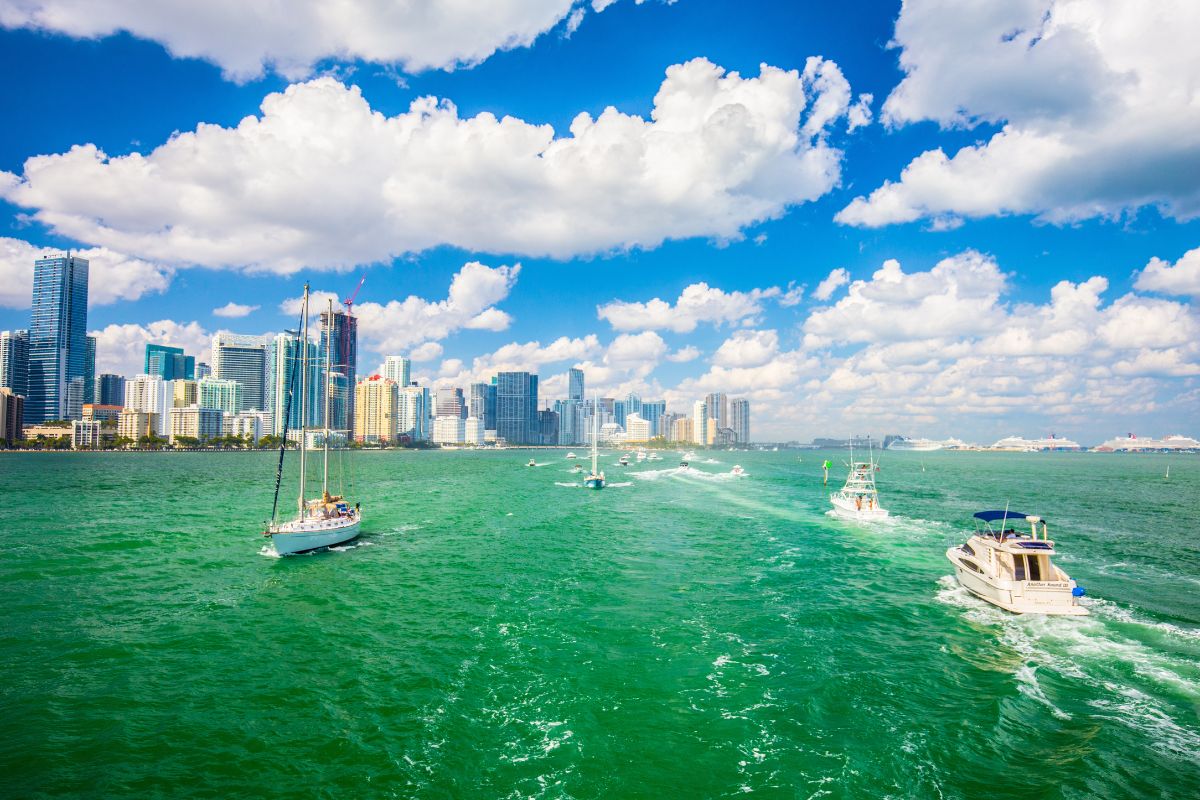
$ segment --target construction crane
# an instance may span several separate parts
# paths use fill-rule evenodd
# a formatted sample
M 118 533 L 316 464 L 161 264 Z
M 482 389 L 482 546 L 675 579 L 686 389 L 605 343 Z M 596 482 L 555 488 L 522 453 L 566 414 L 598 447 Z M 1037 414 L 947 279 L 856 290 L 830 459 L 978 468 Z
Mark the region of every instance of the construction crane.
M 365 282 L 366 274 L 364 274 L 358 283 L 358 284 L 353 293 L 348 298 L 341 301 L 346 308 L 347 315 L 352 315 L 352 308 L 356 298 L 364 283 Z

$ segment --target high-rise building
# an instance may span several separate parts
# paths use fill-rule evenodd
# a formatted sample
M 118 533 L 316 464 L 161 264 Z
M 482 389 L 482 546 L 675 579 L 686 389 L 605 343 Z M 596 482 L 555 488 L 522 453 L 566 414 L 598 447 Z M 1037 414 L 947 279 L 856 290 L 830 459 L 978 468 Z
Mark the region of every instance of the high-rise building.
M 249 439 L 256 442 L 273 429 L 273 422 L 270 413 L 261 411 L 244 411 L 234 415 L 224 415 L 222 430 L 230 435 Z
M 496 430 L 496 385 L 489 383 L 474 383 L 469 386 L 469 415 L 479 419 L 485 430 Z
M 0 442 L 6 446 L 11 447 L 24 438 L 23 431 L 24 402 L 25 398 L 8 387 L 0 387 Z
M 198 393 L 197 382 L 193 380 L 180 379 L 173 381 L 174 386 L 173 393 L 173 407 L 180 408 L 198 404 Z
M 705 399 L 708 417 L 717 421 L 717 427 L 720 428 L 728 427 L 728 400 L 727 395 L 723 392 L 709 393 Z
M 651 438 L 658 436 L 665 436 L 668 431 L 660 425 L 660 421 L 666 413 L 666 403 L 663 399 L 658 401 L 642 401 L 639 414 L 650 424 L 650 432 Z
M 393 380 L 375 375 L 358 383 L 356 387 L 354 431 L 355 441 L 390 444 L 395 441 L 397 433 L 399 402 L 398 383 Z
M 475 445 L 482 445 L 485 441 L 483 420 L 470 415 L 464 422 L 464 443 Z
M 95 373 L 97 337 L 88 335 L 86 339 L 85 356 L 85 368 L 83 389 L 84 393 L 83 400 L 85 404 L 95 402 Z
M 434 419 L 433 434 L 433 442 L 440 444 L 460 444 L 465 442 L 465 420 L 458 416 L 439 416 Z
M 154 414 L 154 433 L 165 438 L 168 434 L 170 424 L 169 411 L 173 406 L 174 397 L 173 382 L 164 380 L 157 376 L 139 375 L 126 382 L 124 409 Z
M 554 409 L 559 416 L 558 445 L 573 445 L 586 443 L 583 435 L 584 427 L 584 403 L 578 400 L 555 400 Z
M 467 417 L 467 408 L 462 388 L 451 387 L 437 390 L 436 397 L 436 416 L 459 416 L 464 419 Z
M 539 443 L 545 445 L 555 445 L 558 443 L 559 431 L 559 416 L 555 411 L 548 409 L 538 411 L 539 438 Z
M 25 406 L 25 423 L 35 424 L 54 419 L 66 419 L 81 416 L 84 396 L 83 383 L 86 373 L 87 345 L 86 340 L 89 262 L 85 259 L 69 254 L 35 260 L 29 347 L 28 397 Z
M 212 376 L 212 368 L 207 362 L 198 362 L 195 367 L 195 379 L 198 380 Z
M 357 363 L 357 318 L 335 309 L 331 318 L 328 311 L 321 312 L 321 337 L 319 343 L 322 364 L 328 364 L 331 372 L 329 387 L 331 394 L 329 428 L 338 431 L 350 431 L 355 418 L 354 410 Z
M 26 329 L 0 332 L 0 388 L 9 388 L 15 394 L 24 397 L 28 394 L 29 360 L 29 333 Z
M 102 405 L 122 405 L 124 401 L 125 377 L 109 373 L 104 373 L 96 377 L 94 398 L 96 403 Z
M 426 387 L 409 386 L 399 389 L 399 403 L 397 419 L 397 437 L 406 437 L 409 441 L 426 441 L 430 438 L 429 419 L 429 391 Z
M 220 333 L 212 338 L 212 361 L 213 377 L 220 380 L 233 381 L 241 384 L 241 407 L 226 413 L 235 413 L 242 410 L 265 410 L 266 366 L 267 347 L 262 337 Z M 201 406 L 205 405 L 202 399 Z
M 126 438 L 136 443 L 143 437 L 157 432 L 157 421 L 158 415 L 154 413 L 127 408 L 121 412 L 118 422 L 117 436 L 121 438 Z
M 613 400 L 613 421 L 624 429 L 625 421 L 628 411 L 626 402 L 621 400 Z
M 693 432 L 693 418 L 687 416 L 679 415 L 673 420 L 669 437 L 670 441 L 680 443 L 692 443 L 694 439 Z
M 636 414 L 641 415 L 643 402 L 639 394 L 631 391 L 627 396 L 625 402 L 625 414 Z
M 180 436 L 191 437 L 202 441 L 220 436 L 223 431 L 223 412 L 215 408 L 207 408 L 196 405 L 185 407 L 172 408 L 169 412 L 169 438 L 173 445 Z
M 701 401 L 696 401 L 693 406 L 692 421 L 692 427 L 693 443 L 702 445 L 706 443 L 707 421 L 708 417 L 707 406 L 705 402 Z
M 268 349 L 266 405 L 272 419 L 272 434 L 283 435 L 285 419 L 289 432 L 301 429 L 301 365 L 304 355 L 299 334 L 294 331 L 285 331 L 275 337 Z M 324 372 L 315 343 L 309 341 L 307 345 L 308 373 L 305 406 L 307 417 L 303 426 L 313 426 L 319 424 L 323 413 L 324 383 Z
M 197 404 L 203 409 L 217 409 L 229 415 L 236 414 L 245 409 L 244 388 L 238 381 L 218 378 L 206 378 L 196 382 L 197 392 Z
M 93 449 L 99 447 L 101 443 L 101 423 L 97 421 L 86 421 L 81 419 L 72 421 L 71 438 L 71 445 L 73 449 Z
M 196 364 L 194 356 L 187 356 L 182 348 L 148 343 L 146 347 L 144 361 L 144 374 L 157 375 L 166 380 L 176 380 L 180 379 L 193 380 L 198 379 L 196 375 Z
M 652 437 L 651 426 L 648 420 L 635 413 L 631 413 L 626 415 L 626 441 L 633 442 L 644 442 L 649 441 Z
M 737 444 L 745 444 L 749 442 L 750 430 L 750 419 L 749 400 L 737 397 L 730 402 L 730 425 L 735 435 Z
M 538 375 L 522 372 L 501 372 L 496 375 L 496 426 L 497 436 L 512 444 L 539 444 L 538 405 Z
M 411 382 L 411 363 L 410 359 L 395 355 L 385 357 L 383 372 L 383 377 L 392 380 L 401 388 L 409 386 Z
M 568 400 L 582 401 L 584 397 L 585 387 L 585 381 L 583 369 L 575 368 L 571 368 L 568 373 Z

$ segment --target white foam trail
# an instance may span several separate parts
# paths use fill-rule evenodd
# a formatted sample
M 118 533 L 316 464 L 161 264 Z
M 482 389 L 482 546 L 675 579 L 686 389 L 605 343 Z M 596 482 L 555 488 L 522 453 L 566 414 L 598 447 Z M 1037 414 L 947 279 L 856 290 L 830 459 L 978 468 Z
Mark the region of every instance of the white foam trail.
M 556 486 L 567 488 L 582 488 L 582 484 L 578 483 L 556 482 L 555 483 Z

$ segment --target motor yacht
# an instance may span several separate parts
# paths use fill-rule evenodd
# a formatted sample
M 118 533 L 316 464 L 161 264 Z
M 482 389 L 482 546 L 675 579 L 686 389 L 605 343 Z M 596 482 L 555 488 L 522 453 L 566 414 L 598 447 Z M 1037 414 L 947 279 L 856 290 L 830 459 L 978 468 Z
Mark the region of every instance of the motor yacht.
M 975 514 L 976 532 L 965 544 L 947 550 L 946 555 L 954 566 L 956 578 L 963 587 L 983 600 L 1013 613 L 1024 614 L 1087 615 L 1089 611 L 1078 602 L 1086 591 L 1050 560 L 1056 553 L 1053 541 L 1048 538 L 1046 521 L 1040 517 L 1006 510 L 980 511 Z M 1029 531 L 1017 531 L 1015 525 L 1029 524 Z
M 529 467 L 536 467 L 537 465 L 535 459 L 531 458 L 529 462 L 528 462 L 526 466 Z
M 843 488 L 830 494 L 830 500 L 835 514 L 840 517 L 862 521 L 875 521 L 887 518 L 890 512 L 881 507 L 875 481 L 875 475 L 878 465 L 873 456 L 873 449 L 869 449 L 869 457 L 867 462 L 854 462 L 852 449 L 850 470 Z

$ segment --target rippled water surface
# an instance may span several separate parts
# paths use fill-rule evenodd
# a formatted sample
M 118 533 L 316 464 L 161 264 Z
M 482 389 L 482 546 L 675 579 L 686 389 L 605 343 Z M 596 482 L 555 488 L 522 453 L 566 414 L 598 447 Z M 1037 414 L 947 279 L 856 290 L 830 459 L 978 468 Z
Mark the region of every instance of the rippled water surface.
M 367 517 L 360 542 L 337 551 L 280 559 L 268 555 L 259 532 L 270 505 L 275 458 L 270 454 L 0 454 L 5 503 L 0 513 L 0 796 L 234 797 L 723 797 L 752 792 L 775 797 L 1196 798 L 1200 788 L 1200 458 L 1076 454 L 886 453 L 878 480 L 894 521 L 869 528 L 830 519 L 818 465 L 827 454 L 843 477 L 842 453 L 702 454 L 686 472 L 674 468 L 678 455 L 621 469 L 607 456 L 611 488 L 599 493 L 577 489 L 563 452 L 507 453 L 370 452 L 346 456 Z M 973 599 L 956 586 L 943 551 L 966 536 L 972 511 L 1005 504 L 1047 517 L 1065 569 L 1089 590 L 1090 618 L 1014 617 Z M 735 454 L 748 476 L 729 476 Z

